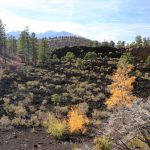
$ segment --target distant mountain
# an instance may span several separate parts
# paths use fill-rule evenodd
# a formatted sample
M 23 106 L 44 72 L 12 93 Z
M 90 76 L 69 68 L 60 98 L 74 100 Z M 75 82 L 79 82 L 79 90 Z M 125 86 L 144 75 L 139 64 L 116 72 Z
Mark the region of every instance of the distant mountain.
M 44 37 L 48 38 L 51 37 L 49 38 L 60 37 L 64 36 L 71 37 L 72 36 L 77 37 L 77 36 L 71 33 L 64 31 L 59 32 L 53 31 L 49 31 L 45 32 L 36 34 L 37 38 L 43 38 Z M 21 32 L 22 31 L 11 31 L 13 32 L 9 32 L 6 34 L 11 35 L 18 39 Z
M 47 38 L 51 37 L 51 38 L 65 36 L 76 36 L 74 34 L 64 31 L 59 32 L 53 31 L 48 31 L 46 32 L 37 34 L 37 37 L 40 38 L 47 37 Z
M 13 36 L 17 39 L 18 39 L 21 32 L 22 31 L 11 31 L 13 32 L 8 32 L 7 35 L 12 36 Z

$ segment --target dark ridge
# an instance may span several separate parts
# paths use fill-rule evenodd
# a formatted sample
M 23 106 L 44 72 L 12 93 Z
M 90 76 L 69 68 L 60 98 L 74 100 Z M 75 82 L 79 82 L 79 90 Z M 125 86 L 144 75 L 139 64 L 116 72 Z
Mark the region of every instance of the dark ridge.
M 122 51 L 116 48 L 108 47 L 109 46 L 93 47 L 79 46 L 75 46 L 73 47 L 66 47 L 58 49 L 56 49 L 53 53 L 52 51 L 52 55 L 56 54 L 59 59 L 64 56 L 65 56 L 67 52 L 72 52 L 74 53 L 76 57 L 80 57 L 83 58 L 87 52 L 94 52 L 98 54 L 99 53 L 101 53 L 102 57 L 104 55 L 105 57 L 107 53 L 108 54 L 112 56 L 110 57 L 115 57 L 119 58 L 121 56 L 122 52 Z

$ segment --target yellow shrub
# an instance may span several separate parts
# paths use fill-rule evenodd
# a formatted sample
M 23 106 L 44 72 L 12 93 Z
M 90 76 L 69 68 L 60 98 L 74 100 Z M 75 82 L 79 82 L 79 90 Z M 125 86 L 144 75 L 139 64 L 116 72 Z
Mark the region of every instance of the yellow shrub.
M 126 107 L 130 106 L 135 98 L 132 93 L 133 87 L 133 85 L 132 85 L 135 81 L 136 78 L 134 76 L 130 77 L 129 74 L 131 71 L 133 67 L 132 65 L 128 64 L 127 63 L 124 67 L 120 68 L 118 68 L 114 75 L 112 77 L 113 82 L 110 86 L 110 91 L 112 95 L 111 96 L 106 102 L 105 104 L 110 108 L 121 106 L 125 106 Z
M 73 109 L 69 112 L 68 117 L 68 123 L 69 131 L 72 133 L 76 133 L 80 132 L 84 133 L 86 130 L 85 126 L 83 125 L 88 124 L 89 124 L 89 119 L 84 115 L 79 114 L 77 109 Z

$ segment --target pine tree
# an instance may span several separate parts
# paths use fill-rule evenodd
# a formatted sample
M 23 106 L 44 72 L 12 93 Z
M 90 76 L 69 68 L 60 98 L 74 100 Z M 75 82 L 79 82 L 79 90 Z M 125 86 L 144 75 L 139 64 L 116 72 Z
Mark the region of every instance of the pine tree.
M 11 56 L 16 54 L 17 50 L 17 41 L 14 36 L 9 36 L 7 39 L 7 49 L 9 52 L 9 53 Z
M 4 57 L 4 61 L 6 64 L 6 57 L 7 53 L 6 48 L 6 37 L 5 30 L 5 26 L 2 21 L 1 19 L 0 21 L 0 55 L 1 53 Z
M 39 53 L 39 62 L 43 64 L 46 63 L 47 63 L 48 59 L 48 40 L 46 38 L 42 38 L 41 42 L 40 40 Z
M 30 62 L 31 53 L 30 50 L 30 40 L 29 29 L 27 26 L 24 31 L 21 32 L 19 39 L 19 51 L 23 54 L 25 58 L 25 61 L 28 65 Z
M 35 66 L 37 64 L 38 56 L 38 46 L 37 48 L 38 44 L 37 46 L 38 42 L 37 44 L 38 41 L 36 37 L 35 33 L 32 33 L 30 37 L 30 42 L 31 52 L 31 56 L 32 62 Z

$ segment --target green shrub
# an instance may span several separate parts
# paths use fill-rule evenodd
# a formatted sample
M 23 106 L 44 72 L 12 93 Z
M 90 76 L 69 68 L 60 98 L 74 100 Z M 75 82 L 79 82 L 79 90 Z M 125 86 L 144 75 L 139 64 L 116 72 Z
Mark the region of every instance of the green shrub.
M 121 66 L 121 68 L 124 67 L 125 64 L 129 64 L 133 63 L 134 59 L 133 55 L 129 52 L 125 53 L 120 57 L 118 64 L 119 69 Z
M 68 61 L 72 61 L 75 57 L 74 53 L 72 52 L 67 52 L 66 56 L 65 57 L 66 60 Z
M 92 60 L 96 59 L 97 55 L 95 52 L 90 52 L 86 53 L 86 54 L 84 58 L 84 59 L 88 60 Z
M 63 121 L 55 117 L 56 116 L 52 113 L 48 113 L 47 112 L 46 117 L 43 121 L 43 123 L 42 121 L 43 126 L 47 128 L 47 133 L 48 133 L 57 138 L 58 138 L 62 137 L 65 132 L 66 132 L 67 126 L 66 121 Z
M 14 126 L 27 126 L 26 121 L 25 119 L 21 119 L 20 117 L 16 117 L 12 120 L 11 124 Z
M 81 58 L 77 58 L 76 62 L 76 66 L 80 69 L 84 66 L 84 62 Z
M 134 149 L 138 148 L 139 150 L 139 148 L 143 150 L 144 149 L 148 148 L 148 145 L 142 141 L 137 137 L 136 137 L 132 139 L 128 142 L 128 146 L 130 149 Z
M 136 77 L 142 77 L 142 72 L 139 71 L 141 70 L 136 70 L 134 74 Z
M 103 66 L 101 66 L 100 69 L 101 72 L 104 72 L 105 71 L 105 67 Z
M 150 64 L 150 55 L 149 55 L 146 60 L 146 63 L 149 64 Z
M 51 96 L 51 101 L 55 104 L 59 104 L 60 100 L 61 100 L 61 96 L 58 94 L 54 94 L 52 95 Z
M 94 142 L 93 140 L 94 145 L 93 150 L 111 150 L 112 148 L 112 142 L 110 141 L 108 137 L 103 136 L 101 137 L 95 137 Z

